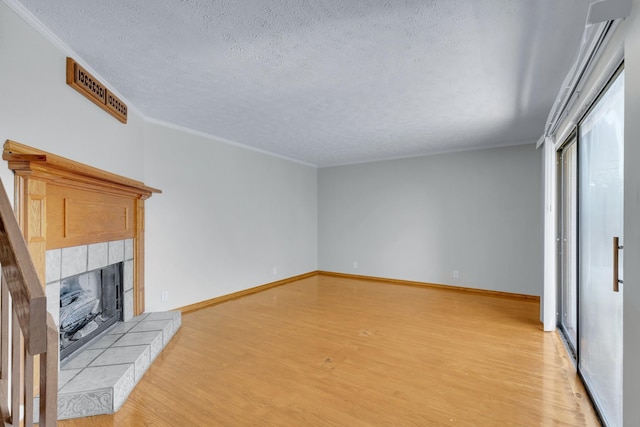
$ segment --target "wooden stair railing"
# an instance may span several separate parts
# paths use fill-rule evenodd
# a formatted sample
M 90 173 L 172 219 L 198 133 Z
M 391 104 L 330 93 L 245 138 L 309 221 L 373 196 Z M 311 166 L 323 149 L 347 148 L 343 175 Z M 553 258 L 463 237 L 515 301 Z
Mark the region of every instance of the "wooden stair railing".
M 4 426 L 22 426 L 29 427 L 34 424 L 34 356 L 39 355 L 39 426 L 49 427 L 57 425 L 58 351 L 58 331 L 53 319 L 46 309 L 46 295 L 35 270 L 32 260 L 3 185 L 0 179 L 0 264 L 1 270 L 0 313 L 0 415 Z

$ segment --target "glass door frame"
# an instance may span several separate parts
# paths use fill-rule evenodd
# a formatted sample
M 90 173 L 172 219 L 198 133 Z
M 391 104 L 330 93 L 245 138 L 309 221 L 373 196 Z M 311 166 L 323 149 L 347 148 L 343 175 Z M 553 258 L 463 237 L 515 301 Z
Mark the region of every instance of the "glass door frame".
M 576 368 L 579 360 L 579 338 L 580 334 L 579 325 L 579 271 L 578 265 L 579 255 L 579 243 L 578 239 L 579 221 L 578 209 L 579 205 L 579 189 L 578 182 L 579 174 L 578 131 L 576 125 L 573 130 L 560 146 L 556 152 L 557 177 L 559 177 L 557 184 L 557 204 L 558 208 L 557 228 L 558 232 L 557 241 L 557 284 L 557 299 L 558 303 L 557 318 L 557 325 Z M 575 208 L 572 214 L 576 233 L 572 236 L 575 240 L 573 244 L 575 251 L 575 265 L 566 266 L 564 260 L 566 248 L 563 241 L 565 235 L 565 217 L 567 213 L 565 209 L 565 173 L 563 162 L 564 153 L 573 146 L 575 147 L 575 160 L 573 177 L 575 181 L 573 185 L 575 189 Z M 572 268 L 575 280 L 575 308 L 576 321 L 575 330 L 575 340 L 571 340 L 570 333 L 565 328 L 562 321 L 563 311 L 565 277 L 567 268 Z

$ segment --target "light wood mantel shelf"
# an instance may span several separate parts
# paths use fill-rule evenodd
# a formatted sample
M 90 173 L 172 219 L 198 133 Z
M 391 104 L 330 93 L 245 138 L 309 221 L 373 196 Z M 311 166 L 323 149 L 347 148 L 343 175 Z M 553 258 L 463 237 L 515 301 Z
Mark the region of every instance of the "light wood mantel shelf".
M 15 200 L 14 209 L 41 281 L 46 282 L 46 250 L 124 239 L 134 238 L 134 314 L 141 314 L 144 310 L 144 201 L 161 190 L 147 186 L 142 182 L 125 177 L 12 141 L 7 140 L 4 145 L 3 158 L 15 175 Z
M 9 140 L 4 143 L 3 159 L 7 161 L 10 169 L 17 174 L 28 175 L 43 180 L 81 188 L 94 188 L 104 191 L 119 194 L 135 194 L 138 198 L 147 199 L 154 193 L 161 193 L 161 190 L 147 186 L 142 182 L 128 178 L 90 166 Z

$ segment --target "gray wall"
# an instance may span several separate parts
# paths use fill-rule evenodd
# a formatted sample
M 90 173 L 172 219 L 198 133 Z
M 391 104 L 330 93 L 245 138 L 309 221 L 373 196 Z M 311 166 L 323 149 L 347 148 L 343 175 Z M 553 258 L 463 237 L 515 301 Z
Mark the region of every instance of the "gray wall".
M 157 310 L 185 305 L 316 270 L 317 266 L 317 168 L 307 166 L 166 127 L 148 126 L 145 138 L 145 178 L 150 185 L 158 186 L 164 192 L 147 200 L 146 242 L 146 283 L 148 308 Z M 160 300 L 162 290 L 169 290 L 171 300 L 167 303 Z
M 534 295 L 540 295 L 542 290 L 541 190 L 541 157 L 532 143 L 520 146 L 320 169 L 318 181 L 319 211 L 318 218 L 319 236 L 318 263 L 321 270 L 453 285 Z M 459 278 L 453 278 L 453 270 L 459 271 Z

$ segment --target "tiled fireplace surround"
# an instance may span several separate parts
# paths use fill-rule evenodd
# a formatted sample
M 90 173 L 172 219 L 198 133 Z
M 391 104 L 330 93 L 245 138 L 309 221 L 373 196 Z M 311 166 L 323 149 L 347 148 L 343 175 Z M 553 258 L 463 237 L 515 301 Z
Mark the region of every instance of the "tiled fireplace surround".
M 130 321 L 133 317 L 133 263 L 134 253 L 133 239 L 122 240 L 77 246 L 46 251 L 46 292 L 48 309 L 59 327 L 59 320 L 60 284 L 62 279 L 87 272 L 120 262 L 124 262 L 123 269 L 123 321 Z
M 112 413 L 117 411 L 151 364 L 181 325 L 180 312 L 148 313 L 133 317 L 134 239 L 115 241 L 84 245 L 46 251 L 46 289 L 48 309 L 59 327 L 60 286 L 63 279 L 107 266 L 114 263 L 123 262 L 123 320 L 89 342 L 81 349 L 62 361 L 59 376 L 58 418 L 62 419 Z

